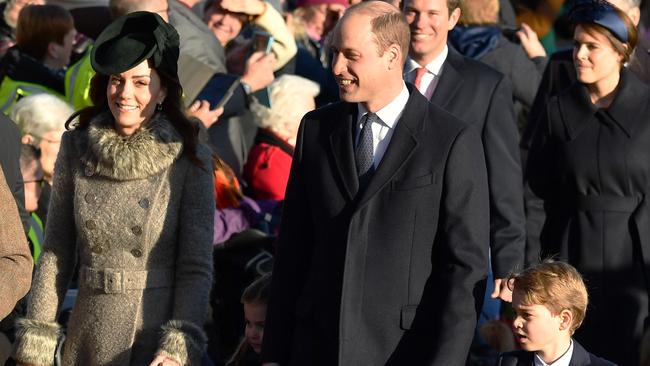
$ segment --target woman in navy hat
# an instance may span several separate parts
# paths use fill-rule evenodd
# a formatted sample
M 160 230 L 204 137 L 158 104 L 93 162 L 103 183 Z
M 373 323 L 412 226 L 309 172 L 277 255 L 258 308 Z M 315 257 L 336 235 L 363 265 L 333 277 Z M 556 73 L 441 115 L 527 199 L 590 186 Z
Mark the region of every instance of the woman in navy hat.
M 650 89 L 638 79 L 625 66 L 637 42 L 637 32 L 632 22 L 624 13 L 607 2 L 590 0 L 576 3 L 570 14 L 574 27 L 574 46 L 573 59 L 578 81 L 566 90 L 551 98 L 541 119 L 527 163 L 527 175 L 533 191 L 545 201 L 546 219 L 541 236 L 541 257 L 556 255 L 575 266 L 585 277 L 589 289 L 591 306 L 584 323 L 575 336 L 584 346 L 621 365 L 638 365 L 638 349 L 648 311 L 650 264 L 650 108 Z
M 202 328 L 207 308 L 212 272 L 211 248 L 214 207 L 211 154 L 197 139 L 196 129 L 183 113 L 181 90 L 177 77 L 178 33 L 154 13 L 138 12 L 116 19 L 98 38 L 90 60 L 97 75 L 92 81 L 91 92 L 94 105 L 73 115 L 73 129 L 64 133 L 56 166 L 44 247 L 34 281 L 26 318 L 20 320 L 15 350 L 18 364 L 52 365 L 57 348 L 62 347 L 62 365 L 198 365 L 205 349 L 206 338 Z M 61 343 L 62 328 L 55 322 L 59 308 L 76 265 L 79 269 L 79 290 L 75 306 L 67 326 L 67 338 Z

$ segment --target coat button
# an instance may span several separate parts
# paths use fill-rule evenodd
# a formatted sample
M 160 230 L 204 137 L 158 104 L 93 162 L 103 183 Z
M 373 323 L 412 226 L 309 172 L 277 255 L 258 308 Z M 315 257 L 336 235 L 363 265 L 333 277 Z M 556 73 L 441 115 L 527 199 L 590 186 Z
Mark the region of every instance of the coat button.
M 90 204 L 95 202 L 96 198 L 94 194 L 89 192 L 84 197 L 86 202 Z
M 133 249 L 132 248 L 131 253 L 134 257 L 138 258 L 142 256 L 142 252 L 141 250 L 136 248 L 137 249 Z
M 85 223 L 86 228 L 90 230 L 94 230 L 96 227 L 96 223 L 92 220 L 87 220 Z
M 104 249 L 100 246 L 102 245 L 97 245 L 93 246 L 91 250 L 93 250 L 91 251 L 97 254 L 101 254 L 103 250 Z
M 148 209 L 150 205 L 150 203 L 148 199 L 146 198 L 142 198 L 139 202 L 140 207 L 144 209 Z
M 142 234 L 142 229 L 141 227 L 136 225 L 131 228 L 132 233 L 138 236 Z
M 150 176 L 149 178 L 150 182 L 154 183 L 158 182 L 159 178 L 157 175 L 153 175 L 155 176 Z
M 88 177 L 89 177 L 93 176 L 94 172 L 94 170 L 92 166 L 86 166 L 84 172 L 84 174 Z

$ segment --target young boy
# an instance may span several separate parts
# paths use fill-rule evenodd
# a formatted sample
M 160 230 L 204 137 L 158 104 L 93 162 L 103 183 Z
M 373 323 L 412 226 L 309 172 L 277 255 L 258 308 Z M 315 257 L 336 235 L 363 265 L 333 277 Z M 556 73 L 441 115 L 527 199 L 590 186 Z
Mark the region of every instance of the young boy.
M 503 354 L 499 357 L 498 366 L 610 366 L 614 364 L 588 352 L 571 337 L 584 320 L 588 302 L 587 290 L 581 276 L 575 268 L 564 262 L 544 262 L 511 277 L 513 291 L 512 306 L 516 313 L 513 325 L 515 336 L 521 346 L 522 350 Z

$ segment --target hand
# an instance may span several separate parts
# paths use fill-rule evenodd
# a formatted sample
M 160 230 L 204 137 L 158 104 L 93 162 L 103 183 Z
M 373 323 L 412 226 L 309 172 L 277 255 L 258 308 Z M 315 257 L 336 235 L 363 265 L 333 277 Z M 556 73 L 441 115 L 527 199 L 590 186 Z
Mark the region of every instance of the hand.
M 210 109 L 210 103 L 205 100 L 196 100 L 186 111 L 187 116 L 196 118 L 201 121 L 201 122 L 206 129 L 211 127 L 215 123 L 218 121 L 219 117 L 223 114 L 224 108 Z
M 546 52 L 538 38 L 537 34 L 533 31 L 531 27 L 524 23 L 521 23 L 521 29 L 515 33 L 520 41 L 523 49 L 529 58 L 540 57 L 546 56 Z
M 246 83 L 251 86 L 252 91 L 254 92 L 267 86 L 273 82 L 274 78 L 273 70 L 275 65 L 275 57 L 273 53 L 266 54 L 260 51 L 259 51 L 252 54 L 246 62 L 246 66 L 241 81 Z
M 222 0 L 220 6 L 225 10 L 235 13 L 240 13 L 244 14 L 253 15 L 253 16 L 262 14 L 265 10 L 266 6 L 265 2 L 261 0 Z
M 508 302 L 512 302 L 512 293 L 511 286 L 508 286 L 508 280 L 502 279 L 494 279 L 494 289 L 491 295 L 493 299 L 499 298 L 504 301 Z
M 162 355 L 157 355 L 154 359 L 150 364 L 149 366 L 181 366 L 179 363 L 174 360 Z

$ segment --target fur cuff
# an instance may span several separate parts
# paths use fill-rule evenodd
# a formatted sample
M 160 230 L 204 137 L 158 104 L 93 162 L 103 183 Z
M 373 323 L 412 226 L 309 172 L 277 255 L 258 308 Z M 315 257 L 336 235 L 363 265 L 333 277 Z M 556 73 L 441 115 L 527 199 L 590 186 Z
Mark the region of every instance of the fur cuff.
M 191 322 L 178 320 L 171 320 L 162 327 L 163 332 L 157 354 L 168 357 L 183 365 L 200 365 L 202 356 L 205 351 L 207 343 L 207 338 L 203 330 L 199 327 Z
M 39 365 L 53 365 L 58 339 L 61 333 L 61 326 L 55 322 L 45 322 L 22 318 L 17 320 L 16 324 L 17 326 L 16 341 L 14 347 L 14 358 L 21 363 Z

